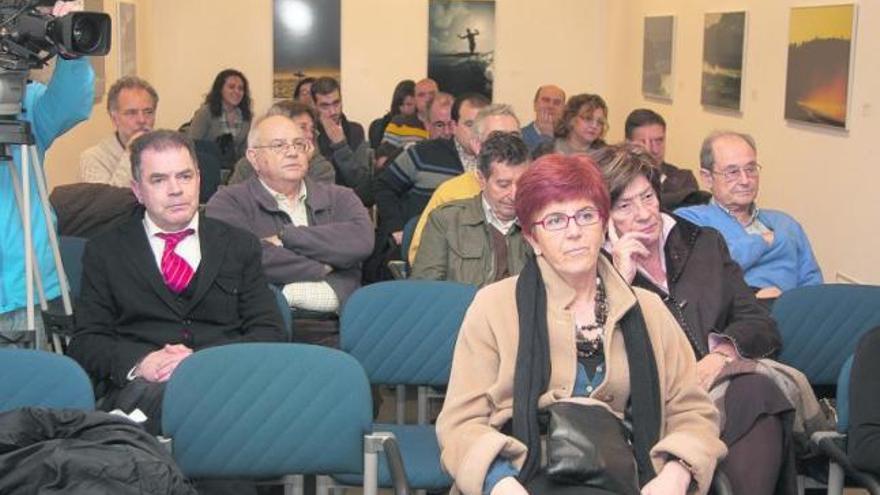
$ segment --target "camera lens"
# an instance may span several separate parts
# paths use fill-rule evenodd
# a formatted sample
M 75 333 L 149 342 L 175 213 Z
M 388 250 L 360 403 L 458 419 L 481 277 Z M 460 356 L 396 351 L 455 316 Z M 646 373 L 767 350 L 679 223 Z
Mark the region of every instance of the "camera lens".
M 75 47 L 76 51 L 84 53 L 90 53 L 95 51 L 98 47 L 101 41 L 101 31 L 92 18 L 86 17 L 80 17 L 75 20 L 72 31 L 72 40 Z

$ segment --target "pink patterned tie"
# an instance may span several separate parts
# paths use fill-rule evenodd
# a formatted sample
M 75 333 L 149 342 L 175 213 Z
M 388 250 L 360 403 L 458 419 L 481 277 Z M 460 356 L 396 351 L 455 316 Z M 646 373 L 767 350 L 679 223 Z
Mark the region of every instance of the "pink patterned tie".
M 175 293 L 181 293 L 190 283 L 194 275 L 194 271 L 186 261 L 174 251 L 175 247 L 186 237 L 194 233 L 193 228 L 174 233 L 157 233 L 156 236 L 165 240 L 165 245 L 161 261 L 161 270 L 164 281 L 167 287 Z

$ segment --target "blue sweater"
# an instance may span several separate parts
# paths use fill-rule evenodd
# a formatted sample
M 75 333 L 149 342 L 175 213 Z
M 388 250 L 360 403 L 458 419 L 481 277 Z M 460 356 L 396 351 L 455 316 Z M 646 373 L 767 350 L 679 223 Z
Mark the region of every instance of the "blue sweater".
M 761 235 L 747 233 L 742 225 L 733 217 L 716 204 L 709 204 L 676 209 L 676 214 L 699 225 L 712 227 L 719 231 L 725 239 L 732 257 L 742 268 L 748 285 L 758 288 L 774 286 L 784 291 L 797 287 L 823 283 L 823 277 L 805 233 L 799 223 L 787 214 L 776 210 L 760 209 L 757 218 L 774 233 L 774 242 L 768 246 Z
M 72 60 L 59 59 L 48 87 L 38 83 L 28 85 L 24 99 L 21 118 L 31 123 L 39 158 L 42 163 L 45 151 L 56 138 L 90 115 L 94 96 L 94 73 L 87 58 Z M 0 313 L 16 310 L 26 306 L 23 228 L 20 215 L 13 192 L 12 179 L 6 163 L 0 166 Z M 38 262 L 47 298 L 51 299 L 60 296 L 58 280 L 47 232 L 47 221 L 41 210 L 35 179 L 35 170 L 30 168 L 30 207 L 35 255 Z M 21 172 L 20 150 L 17 146 L 10 146 L 15 167 Z M 50 218 L 48 224 L 54 229 L 54 218 Z M 73 166 L 74 162 L 60 165 Z

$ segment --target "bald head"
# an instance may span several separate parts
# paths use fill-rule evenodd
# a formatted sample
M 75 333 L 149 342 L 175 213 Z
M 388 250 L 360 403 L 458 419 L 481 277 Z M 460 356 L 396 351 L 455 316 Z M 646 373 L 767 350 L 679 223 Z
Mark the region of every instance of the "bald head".
M 535 122 L 542 134 L 550 135 L 561 117 L 565 106 L 566 94 L 562 89 L 554 85 L 544 85 L 539 87 L 536 92 L 534 100 Z

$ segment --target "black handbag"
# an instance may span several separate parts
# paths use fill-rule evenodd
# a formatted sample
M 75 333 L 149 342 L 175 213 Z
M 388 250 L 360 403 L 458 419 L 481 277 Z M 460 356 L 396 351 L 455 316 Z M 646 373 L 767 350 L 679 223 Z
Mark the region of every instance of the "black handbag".
M 560 484 L 587 486 L 619 494 L 636 495 L 640 493 L 636 463 L 631 443 L 631 434 L 622 421 L 602 406 L 592 406 L 570 402 L 556 402 L 548 407 L 549 419 L 547 427 L 546 445 L 547 463 L 545 470 L 548 479 Z

